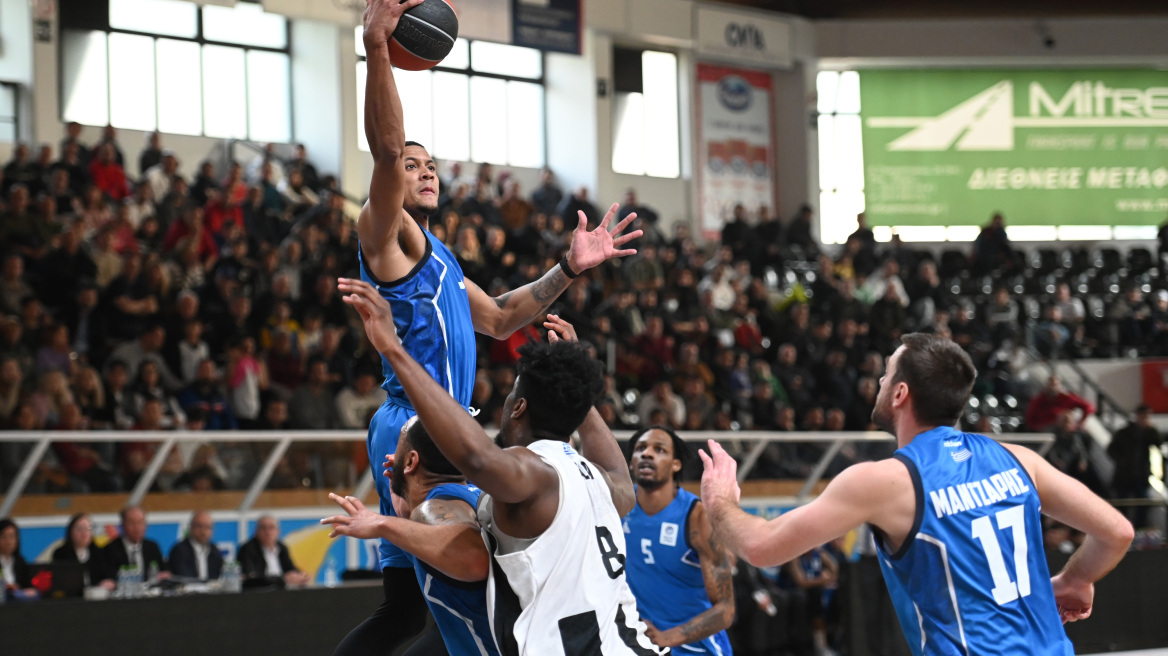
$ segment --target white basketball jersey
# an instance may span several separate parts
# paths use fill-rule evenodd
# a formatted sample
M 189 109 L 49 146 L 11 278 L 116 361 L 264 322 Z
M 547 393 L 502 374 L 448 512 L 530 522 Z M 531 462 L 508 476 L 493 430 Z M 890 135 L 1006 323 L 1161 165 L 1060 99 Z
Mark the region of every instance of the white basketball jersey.
M 493 501 L 484 493 L 478 516 L 492 557 L 487 592 L 488 615 L 501 656 L 654 656 L 671 653 L 650 643 L 636 608 L 635 599 L 625 579 L 625 541 L 622 527 L 607 484 L 596 468 L 566 443 L 541 439 L 528 447 L 556 470 L 559 477 L 559 508 L 548 530 L 521 549 L 507 554 L 506 545 L 525 542 L 502 534 L 493 523 Z

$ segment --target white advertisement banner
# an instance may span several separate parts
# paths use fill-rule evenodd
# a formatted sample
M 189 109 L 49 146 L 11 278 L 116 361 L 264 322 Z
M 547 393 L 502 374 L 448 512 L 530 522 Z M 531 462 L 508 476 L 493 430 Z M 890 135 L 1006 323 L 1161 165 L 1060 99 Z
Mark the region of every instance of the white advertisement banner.
M 720 234 L 723 224 L 731 215 L 735 205 L 742 204 L 751 216 L 756 216 L 759 206 L 775 207 L 775 188 L 773 176 L 775 153 L 772 136 L 773 95 L 771 78 L 768 73 L 699 63 L 697 67 L 698 159 L 700 228 L 707 237 L 715 238 Z

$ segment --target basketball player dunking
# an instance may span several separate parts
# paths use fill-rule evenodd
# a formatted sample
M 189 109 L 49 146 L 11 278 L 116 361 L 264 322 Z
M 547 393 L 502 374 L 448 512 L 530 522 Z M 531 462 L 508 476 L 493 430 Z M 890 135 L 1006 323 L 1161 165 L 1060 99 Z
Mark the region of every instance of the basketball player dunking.
M 641 235 L 641 231 L 620 234 L 635 216 L 626 217 L 611 234 L 606 228 L 617 208 L 614 204 L 603 226 L 589 233 L 583 214 L 567 255 L 541 279 L 494 299 L 465 278 L 453 254 L 426 230 L 429 215 L 438 209 L 436 166 L 424 147 L 406 140 L 402 105 L 393 77 L 388 43 L 403 13 L 423 0 L 368 0 L 363 24 L 368 70 L 364 126 L 374 161 L 368 202 L 362 209 L 357 228 L 360 244 L 361 274 L 392 307 L 401 344 L 463 409 L 469 408 L 475 375 L 476 356 L 474 331 L 502 339 L 541 316 L 577 274 L 606 260 L 635 253 L 618 247 Z M 337 649 L 337 656 L 362 656 L 369 653 L 388 653 L 424 628 L 426 608 L 409 561 L 402 551 L 383 539 L 379 556 L 386 596 L 382 605 L 361 625 L 354 629 Z M 370 422 L 368 444 L 371 466 L 376 467 L 395 449 L 402 425 L 415 414 L 391 366 L 384 363 L 388 398 Z M 388 480 L 375 474 L 382 514 L 392 513 Z M 337 286 L 344 293 L 351 293 L 358 281 L 340 279 Z
M 504 656 L 553 656 L 583 654 L 634 656 L 669 653 L 648 640 L 625 576 L 625 543 L 619 517 L 634 506 L 633 488 L 622 452 L 593 406 L 603 387 L 602 368 L 575 339 L 571 326 L 553 316 L 548 316 L 549 342 L 521 346 L 514 389 L 505 401 L 497 447 L 479 425 L 452 400 L 402 346 L 393 329 L 391 305 L 364 282 L 343 299 L 360 311 L 369 339 L 391 365 L 431 437 L 451 462 L 484 492 L 477 515 L 492 559 L 487 588 L 488 610 L 497 647 Z M 579 427 L 585 458 L 569 445 L 570 434 Z M 589 435 L 603 435 L 605 439 L 589 439 Z
M 866 522 L 874 528 L 881 567 L 909 645 L 915 654 L 1068 655 L 1074 651 L 1060 623 L 1085 619 L 1091 614 L 1095 583 L 1121 561 L 1134 532 L 1122 515 L 1080 483 L 1056 470 L 1032 450 L 953 429 L 968 399 L 977 372 L 967 354 L 955 343 L 932 335 L 909 334 L 890 359 L 873 414 L 875 424 L 896 436 L 900 447 L 892 459 L 854 465 L 838 475 L 815 501 L 769 521 L 740 510 L 735 461 L 712 440 L 709 455 L 703 452 L 702 496 L 716 531 L 733 551 L 755 566 L 777 566 Z M 1050 577 L 1043 547 L 1040 516 L 1044 513 L 1088 535 L 1060 574 Z

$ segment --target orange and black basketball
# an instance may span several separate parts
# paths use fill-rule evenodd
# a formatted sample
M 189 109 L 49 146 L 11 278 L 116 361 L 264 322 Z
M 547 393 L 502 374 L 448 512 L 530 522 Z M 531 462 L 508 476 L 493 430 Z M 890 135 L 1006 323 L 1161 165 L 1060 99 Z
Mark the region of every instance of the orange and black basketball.
M 404 13 L 389 43 L 391 64 L 398 68 L 414 71 L 430 69 L 440 63 L 452 49 L 458 33 L 458 18 L 452 6 L 445 0 L 427 0 Z

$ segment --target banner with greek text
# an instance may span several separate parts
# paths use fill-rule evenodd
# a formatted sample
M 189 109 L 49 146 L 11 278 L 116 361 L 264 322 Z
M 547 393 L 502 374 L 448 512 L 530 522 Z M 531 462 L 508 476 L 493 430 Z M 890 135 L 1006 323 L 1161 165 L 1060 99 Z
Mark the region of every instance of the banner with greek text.
M 1011 225 L 1155 225 L 1163 222 L 1168 211 L 1168 72 L 1149 70 L 931 70 L 923 71 L 860 71 L 860 86 L 867 217 L 871 225 L 983 225 L 994 211 L 1002 211 Z
M 761 206 L 775 207 L 773 174 L 775 153 L 772 138 L 772 81 L 769 73 L 699 63 L 697 67 L 698 157 L 700 228 L 707 237 L 719 236 L 724 221 L 728 220 L 736 204 L 742 203 L 753 217 Z

